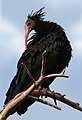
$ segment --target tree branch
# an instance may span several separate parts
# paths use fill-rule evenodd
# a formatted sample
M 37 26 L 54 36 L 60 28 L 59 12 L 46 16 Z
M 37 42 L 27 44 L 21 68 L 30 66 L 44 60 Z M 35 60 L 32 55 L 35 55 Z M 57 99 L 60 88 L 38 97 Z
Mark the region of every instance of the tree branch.
M 18 95 L 6 105 L 3 109 L 4 110 L 1 110 L 0 116 L 0 120 L 6 120 L 12 112 L 13 110 L 14 109 L 26 99 L 28 98 L 26 97 L 30 97 L 29 96 L 41 83 L 45 80 L 47 80 L 46 76 L 45 78 L 43 74 L 42 76 L 42 73 L 44 73 L 45 60 L 44 62 L 45 58 L 45 54 L 44 53 L 46 52 L 43 52 L 42 57 L 42 66 L 41 71 L 41 75 L 37 81 L 35 82 L 33 82 L 35 83 L 31 85 L 33 86 L 30 86 L 27 90 L 22 93 L 23 94 Z M 58 78 L 58 73 L 57 75 L 55 74 L 52 75 L 56 77 L 57 76 Z M 31 79 L 32 77 L 32 75 L 31 77 L 29 73 L 29 75 Z M 63 76 L 59 74 L 59 78 L 61 76 Z M 28 73 L 30 72 L 26 72 Z
M 32 96 L 28 96 L 30 97 L 43 104 L 50 106 L 59 110 L 61 110 L 61 108 L 59 106 L 52 104 L 49 102 L 39 98 L 39 97 Z
M 42 55 L 42 63 L 41 76 L 43 76 L 44 75 L 46 66 L 46 51 L 44 51 Z
M 30 87 L 25 91 L 21 93 L 23 94 L 17 95 L 16 96 L 16 97 L 7 104 L 0 114 L 0 120 L 6 120 L 8 118 L 12 111 L 14 109 L 26 99 L 27 99 L 27 98 L 39 85 L 44 81 L 44 77 L 42 76 L 40 76 L 38 80 Z M 57 76 L 58 78 L 58 74 L 54 74 L 52 75 L 56 77 Z M 61 75 L 59 74 L 59 76 L 63 76 Z M 47 80 L 46 78 L 45 80 Z
M 74 102 L 64 97 L 65 96 L 67 95 L 63 95 L 60 93 L 56 93 L 58 92 L 51 91 L 47 89 L 48 90 L 44 89 L 42 90 L 37 90 L 33 91 L 31 95 L 34 96 L 46 96 L 52 98 L 54 101 L 55 99 L 68 105 L 80 111 L 82 111 L 82 107 L 79 106 L 81 105 L 77 102 Z
M 24 68 L 29 76 L 33 83 L 35 83 L 35 79 L 34 78 L 25 64 L 22 62 L 21 64 Z
M 57 74 L 53 74 L 45 76 L 44 77 L 45 68 L 44 68 L 46 64 L 45 61 L 46 61 L 45 57 L 45 53 L 47 52 L 43 52 L 42 57 L 42 62 L 41 75 L 37 81 L 36 82 L 26 66 L 24 66 L 26 70 L 27 70 L 27 74 L 29 75 L 33 82 L 32 86 L 31 86 L 25 91 L 16 95 L 15 98 L 10 101 L 9 102 L 3 109 L 2 111 L 1 109 L 0 116 L 0 120 L 6 120 L 16 108 L 18 106 L 24 101 L 31 95 L 34 97 L 43 95 L 46 96 L 47 96 L 55 100 L 57 99 L 58 100 L 70 106 L 74 107 L 74 108 L 79 110 L 82 111 L 82 108 L 76 103 L 69 100 L 63 97 L 65 96 L 60 94 L 61 93 L 56 93 L 48 90 L 45 92 L 41 90 L 36 91 L 36 88 L 40 86 L 43 81 L 46 81 L 50 79 L 48 78 L 55 77 L 66 77 L 68 78 L 69 76 L 64 74 L 64 73 Z M 52 106 L 50 103 L 43 101 L 40 99 L 37 100 L 41 102 L 42 102 L 46 104 L 46 103 Z M 55 105 L 53 106 L 55 107 L 59 107 Z M 22 64 L 24 65 L 24 63 Z

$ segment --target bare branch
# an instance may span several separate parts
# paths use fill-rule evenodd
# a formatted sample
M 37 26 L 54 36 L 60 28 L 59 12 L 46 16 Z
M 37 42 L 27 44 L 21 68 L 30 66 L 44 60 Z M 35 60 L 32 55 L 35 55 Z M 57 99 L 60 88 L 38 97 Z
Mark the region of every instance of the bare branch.
M 46 66 L 46 51 L 44 51 L 42 55 L 42 63 L 41 76 L 43 76 L 44 75 Z
M 74 102 L 64 97 L 65 96 L 67 95 L 62 95 L 59 93 L 52 91 L 44 89 L 42 90 L 36 90 L 32 92 L 32 96 L 36 96 L 34 95 L 39 96 L 45 96 L 49 97 L 53 99 L 55 99 L 64 103 L 80 111 L 82 111 L 82 107 L 79 106 L 81 105 L 77 102 Z
M 47 78 L 47 80 L 52 77 L 63 77 L 68 78 L 70 77 L 66 74 L 60 73 L 58 74 L 52 74 L 45 76 L 44 75 L 44 80 L 46 80 Z
M 33 83 L 35 83 L 35 79 L 34 78 L 30 72 L 27 66 L 22 62 L 21 65 L 23 65 L 23 66 L 31 80 L 32 80 Z
M 48 91 L 42 90 L 37 90 L 35 89 L 41 85 L 43 81 L 49 80 L 49 78 L 54 77 L 64 77 L 68 78 L 69 76 L 62 73 L 58 74 L 53 74 L 45 76 L 44 75 L 46 63 L 46 59 L 45 55 L 46 51 L 44 51 L 42 55 L 42 63 L 41 74 L 38 80 L 36 82 L 34 79 L 27 67 L 23 64 L 25 63 L 22 64 L 27 72 L 27 73 L 32 81 L 33 81 L 33 83 L 27 90 L 22 92 L 22 93 L 17 94 L 14 99 L 10 100 L 8 104 L 2 109 L 4 110 L 1 110 L 0 115 L 0 120 L 6 120 L 16 108 L 18 106 L 23 102 L 31 95 L 35 98 L 35 96 L 38 97 L 36 96 L 40 96 L 42 95 L 47 96 L 55 100 L 57 99 L 58 100 L 72 107 L 81 111 L 82 111 L 82 108 L 77 103 L 73 102 L 72 101 L 65 98 L 64 99 L 64 95 L 59 94 L 61 93 L 57 93 L 47 90 Z M 49 106 L 53 106 L 51 103 L 49 103 L 46 101 L 42 101 L 42 99 L 38 99 L 38 101 L 36 97 L 36 99 L 37 101 L 42 102 L 45 104 L 48 104 Z M 59 107 L 59 108 L 58 107 L 57 105 L 54 105 L 54 107 L 57 107 L 55 108 L 62 109 Z
M 14 109 L 26 99 L 27 99 L 27 96 L 28 98 L 30 94 L 41 84 L 44 80 L 44 77 L 42 76 L 40 76 L 38 80 L 30 87 L 25 91 L 21 93 L 23 94 L 20 93 L 20 95 L 16 95 L 16 97 L 7 104 L 5 108 L 4 108 L 0 114 L 0 120 L 4 120 L 2 119 L 6 120 L 9 115 L 10 115 L 13 110 Z M 45 79 L 46 81 L 47 79 L 48 78 Z M 56 76 L 55 73 L 54 75 Z M 58 77 L 58 74 L 57 75 Z M 60 74 L 59 75 L 60 77 Z M 18 96 L 19 96 L 19 97 L 18 98 Z
M 59 106 L 52 104 L 51 103 L 39 98 L 40 97 L 29 96 L 32 98 L 39 102 L 40 102 L 46 105 L 50 106 L 59 110 L 61 110 L 61 108 Z

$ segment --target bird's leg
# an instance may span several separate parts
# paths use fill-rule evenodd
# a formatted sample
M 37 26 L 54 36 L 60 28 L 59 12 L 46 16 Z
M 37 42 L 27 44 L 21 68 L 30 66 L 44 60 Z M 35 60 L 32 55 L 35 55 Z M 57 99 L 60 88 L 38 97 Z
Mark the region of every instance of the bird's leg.
M 40 93 L 41 90 L 44 90 L 45 94 L 45 98 L 47 98 L 46 93 L 48 92 L 46 91 L 50 89 L 46 88 L 42 88 L 41 84 L 37 89 Z M 43 95 L 38 96 L 41 97 L 43 100 Z
M 46 91 L 50 91 L 50 87 L 48 86 L 49 87 L 44 88 L 46 93 L 48 92 Z M 45 94 L 45 98 L 47 98 L 47 94 Z
M 45 94 L 45 98 L 47 98 L 47 91 L 51 90 L 50 89 L 49 87 L 43 88 L 42 88 L 41 84 L 38 88 L 39 92 L 41 90 L 43 90 Z M 41 95 L 41 98 L 43 98 L 43 95 Z
M 47 98 L 47 91 L 51 91 L 49 86 L 45 88 L 43 88 L 45 92 L 45 98 Z M 55 105 L 57 105 L 57 102 L 55 98 L 54 101 Z M 53 92 L 54 94 L 54 91 Z

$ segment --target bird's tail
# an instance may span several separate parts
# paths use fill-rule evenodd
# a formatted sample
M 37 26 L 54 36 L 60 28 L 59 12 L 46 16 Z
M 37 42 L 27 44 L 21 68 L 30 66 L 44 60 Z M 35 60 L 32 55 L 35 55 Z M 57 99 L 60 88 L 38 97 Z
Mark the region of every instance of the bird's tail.
M 32 84 L 32 82 L 28 76 L 26 71 L 25 71 L 24 67 L 20 66 L 18 69 L 16 76 L 14 77 L 6 94 L 6 99 L 4 103 L 5 105 L 19 93 L 29 88 Z M 17 107 L 11 114 L 14 112 L 16 112 L 20 115 L 25 113 L 26 112 L 28 107 L 32 104 L 33 104 L 35 100 L 31 98 L 29 98 L 29 99 L 18 105 Z

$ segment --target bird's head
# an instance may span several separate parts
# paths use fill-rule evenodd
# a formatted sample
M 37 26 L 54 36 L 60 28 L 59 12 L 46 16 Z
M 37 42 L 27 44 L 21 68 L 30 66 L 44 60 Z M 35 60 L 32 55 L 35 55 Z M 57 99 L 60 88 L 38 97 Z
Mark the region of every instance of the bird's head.
M 32 10 L 31 14 L 28 14 L 27 19 L 25 23 L 25 45 L 27 49 L 27 43 L 29 40 L 28 39 L 29 33 L 33 30 L 35 30 L 35 32 L 38 32 L 40 28 L 40 23 L 43 22 L 44 17 L 43 19 L 44 13 L 45 12 L 42 12 L 44 8 L 43 6 L 42 8 L 34 13 Z
M 43 15 L 44 17 L 44 12 L 42 12 L 44 8 L 43 6 L 42 8 L 34 13 L 33 12 L 32 10 L 31 14 L 28 14 L 27 19 L 25 25 L 26 23 L 26 26 L 31 30 L 29 31 L 36 30 L 38 25 L 39 25 L 40 22 L 44 20 Z

